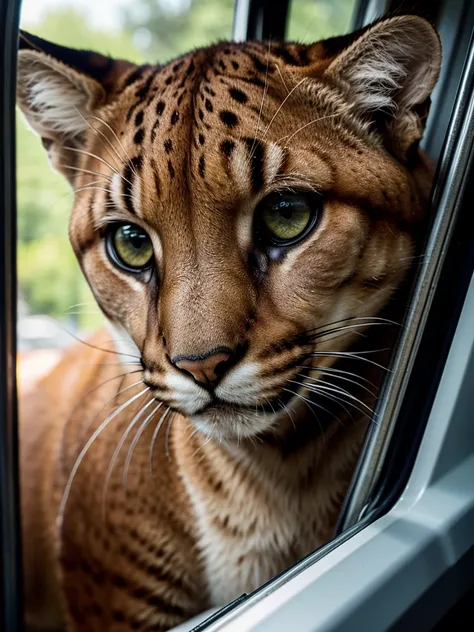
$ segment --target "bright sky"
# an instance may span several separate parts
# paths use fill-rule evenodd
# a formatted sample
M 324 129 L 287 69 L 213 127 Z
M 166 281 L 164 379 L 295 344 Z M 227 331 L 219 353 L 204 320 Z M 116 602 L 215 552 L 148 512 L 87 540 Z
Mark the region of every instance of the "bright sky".
M 113 28 L 119 26 L 120 13 L 119 8 L 127 4 L 130 5 L 133 0 L 23 0 L 22 7 L 21 21 L 24 26 L 35 24 L 39 20 L 43 14 L 49 10 L 62 7 L 77 7 L 87 14 L 93 24 L 97 26 L 108 28 Z

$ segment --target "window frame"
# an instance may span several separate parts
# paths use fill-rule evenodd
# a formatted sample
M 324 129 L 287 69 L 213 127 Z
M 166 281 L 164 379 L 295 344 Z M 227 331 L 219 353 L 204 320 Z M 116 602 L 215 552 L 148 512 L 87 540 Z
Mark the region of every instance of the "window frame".
M 18 44 L 20 1 L 0 0 L 0 86 L 0 138 L 2 157 L 0 165 L 0 185 L 2 229 L 0 255 L 0 298 L 2 305 L 0 312 L 0 544 L 0 629 L 6 632 L 20 632 L 23 627 L 22 576 L 19 485 L 16 374 L 16 314 L 17 292 L 16 261 L 16 201 L 15 108 L 16 64 Z

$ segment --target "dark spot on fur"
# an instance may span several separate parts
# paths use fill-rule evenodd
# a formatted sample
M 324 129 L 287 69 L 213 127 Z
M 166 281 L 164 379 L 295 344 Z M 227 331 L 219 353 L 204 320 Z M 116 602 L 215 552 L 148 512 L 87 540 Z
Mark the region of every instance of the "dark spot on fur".
M 205 175 L 205 160 L 203 155 L 201 155 L 199 159 L 199 163 L 198 168 L 199 174 L 203 179 Z
M 175 176 L 175 170 L 171 161 L 170 159 L 168 162 L 168 170 L 171 178 L 173 179 Z
M 225 48 L 223 52 L 224 52 L 225 55 L 229 55 L 231 52 L 232 51 L 228 48 Z
M 172 115 L 171 118 L 171 124 L 174 125 L 178 122 L 179 118 L 179 112 L 176 110 L 175 110 Z
M 205 104 L 206 110 L 209 112 L 213 112 L 213 107 L 211 101 L 208 99 L 206 99 Z
M 164 143 L 164 148 L 166 153 L 168 154 L 172 152 L 173 148 L 173 144 L 171 139 L 167 139 Z
M 233 112 L 229 111 L 221 111 L 220 113 L 220 117 L 223 123 L 227 126 L 231 128 L 235 127 L 238 123 L 238 119 L 237 117 Z
M 144 137 L 144 130 L 143 128 L 139 128 L 136 133 L 134 137 L 134 143 L 138 145 L 141 145 L 143 141 Z
M 156 108 L 156 113 L 160 116 L 161 116 L 165 108 L 165 104 L 162 100 L 158 101 Z
M 178 98 L 177 103 L 178 107 L 180 105 L 184 97 L 185 93 L 184 91 Z
M 200 108 L 199 111 L 199 117 L 201 121 L 204 119 L 204 114 L 202 110 Z
M 150 595 L 150 591 L 146 588 L 140 586 L 135 588 L 132 592 L 132 596 L 139 600 L 144 600 Z
M 165 80 L 165 84 L 167 85 L 170 85 L 172 82 L 172 76 L 170 76 Z
M 239 66 L 238 62 L 237 62 L 233 60 L 232 62 L 231 62 L 234 69 L 237 70 L 239 69 Z
M 123 611 L 119 610 L 113 610 L 112 613 L 112 619 L 116 622 L 124 622 L 125 620 L 125 614 Z
M 247 95 L 241 90 L 237 88 L 230 88 L 229 91 L 231 97 L 235 100 L 240 103 L 245 103 L 249 100 L 248 99 Z
M 288 49 L 282 46 L 275 48 L 273 52 L 278 56 L 284 60 L 287 64 L 292 65 L 296 65 L 296 66 L 300 65 L 297 59 L 292 55 Z
M 102 615 L 103 614 L 103 610 L 101 606 L 97 603 L 93 603 L 90 607 L 90 611 L 92 615 L 98 617 Z
M 173 66 L 173 72 L 176 72 L 183 66 L 184 62 L 185 61 L 181 61 L 177 63 Z
M 220 59 L 218 64 L 220 68 L 224 71 L 228 70 L 227 69 L 226 66 L 222 60 L 221 61 Z
M 142 66 L 137 68 L 129 74 L 125 80 L 124 84 L 124 88 L 129 86 L 131 85 L 140 79 L 143 73 L 147 68 Z
M 138 155 L 131 159 L 131 161 L 132 165 L 135 171 L 140 172 L 142 167 L 143 162 L 143 158 L 142 155 Z
M 143 121 L 144 115 L 143 111 L 140 111 L 136 114 L 135 119 L 135 125 L 136 127 L 140 127 L 142 125 Z
M 269 64 L 267 63 L 263 63 L 258 56 L 252 54 L 250 56 L 253 62 L 255 69 L 260 73 L 264 73 L 271 72 L 271 69 Z
M 136 102 L 132 104 L 128 110 L 126 116 L 126 122 L 128 123 L 130 120 L 134 112 L 138 105 Z
M 152 72 L 149 77 L 147 79 L 144 85 L 136 91 L 135 95 L 140 101 L 145 99 L 145 98 L 148 94 L 151 84 L 153 81 L 155 76 Z
M 189 76 L 193 73 L 195 68 L 194 63 L 195 62 L 191 61 L 186 72 L 186 76 L 188 77 Z
M 231 140 L 226 140 L 221 143 L 221 151 L 228 157 L 230 157 L 235 147 L 235 142 Z
M 265 88 L 265 82 L 257 77 L 246 78 L 244 77 L 240 77 L 239 79 L 247 83 L 258 86 L 264 88 Z
M 127 587 L 129 584 L 128 580 L 122 576 L 117 574 L 113 574 L 110 579 L 111 582 L 113 586 L 123 589 Z
M 310 61 L 308 54 L 308 50 L 306 46 L 302 46 L 299 50 L 299 63 L 304 66 L 309 65 Z
M 199 136 L 199 143 L 202 145 L 204 145 L 205 140 L 204 135 L 200 133 Z
M 159 125 L 159 120 L 157 119 L 154 124 L 151 131 L 151 142 L 153 143 L 156 137 L 157 129 Z

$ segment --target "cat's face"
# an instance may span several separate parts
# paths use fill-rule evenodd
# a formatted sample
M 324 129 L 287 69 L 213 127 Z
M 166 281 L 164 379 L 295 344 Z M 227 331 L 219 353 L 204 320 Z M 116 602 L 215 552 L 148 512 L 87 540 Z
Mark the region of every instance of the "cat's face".
M 163 67 L 134 67 L 87 56 L 89 75 L 84 74 L 85 57 L 62 58 L 67 66 L 40 52 L 20 52 L 19 103 L 47 146 L 54 165 L 67 175 L 77 190 L 70 226 L 71 242 L 100 307 L 114 326 L 129 335 L 143 360 L 144 380 L 160 400 L 187 415 L 202 432 L 218 438 L 247 437 L 265 432 L 278 423 L 279 410 L 289 404 L 305 366 L 331 364 L 335 357 L 320 354 L 344 350 L 389 300 L 409 266 L 414 244 L 413 235 L 425 208 L 430 179 L 416 148 L 423 129 L 425 106 L 439 69 L 439 42 L 432 28 L 420 18 L 397 18 L 380 23 L 357 37 L 313 45 L 224 44 L 195 52 Z M 334 337 L 334 323 L 344 328 Z

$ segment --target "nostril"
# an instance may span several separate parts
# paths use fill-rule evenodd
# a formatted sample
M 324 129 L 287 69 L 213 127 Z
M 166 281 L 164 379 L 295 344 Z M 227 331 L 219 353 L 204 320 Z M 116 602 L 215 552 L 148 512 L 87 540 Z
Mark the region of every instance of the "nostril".
M 214 368 L 214 374 L 219 378 L 223 376 L 230 366 L 231 362 L 230 363 L 230 359 L 226 359 L 219 362 Z
M 227 350 L 221 348 L 219 350 L 197 356 L 181 356 L 175 357 L 172 361 L 174 365 L 182 371 L 191 374 L 197 382 L 207 386 L 216 382 L 220 379 L 229 368 L 231 355 Z

